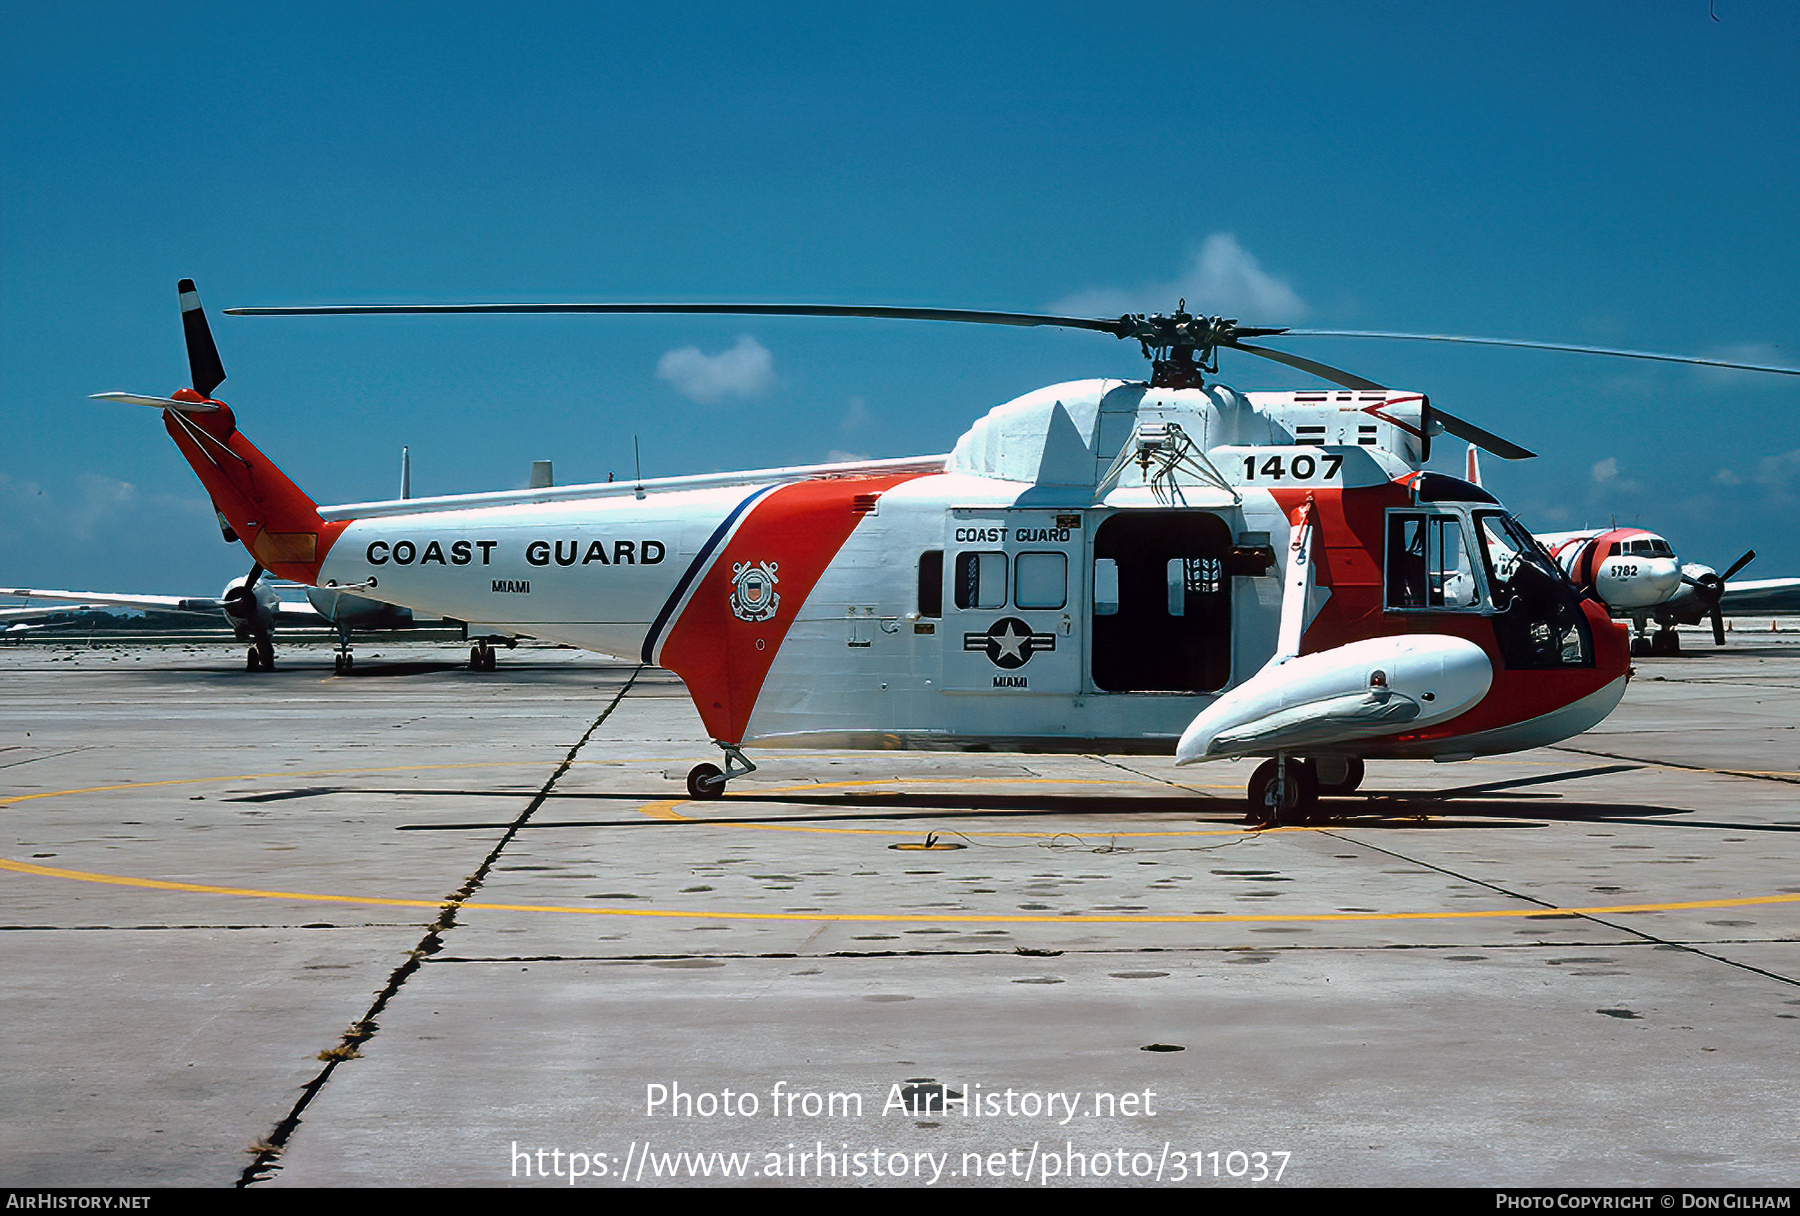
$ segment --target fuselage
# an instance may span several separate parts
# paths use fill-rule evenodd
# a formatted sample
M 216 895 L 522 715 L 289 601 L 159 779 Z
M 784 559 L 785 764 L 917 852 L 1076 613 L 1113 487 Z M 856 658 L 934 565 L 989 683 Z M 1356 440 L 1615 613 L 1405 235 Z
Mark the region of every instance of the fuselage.
M 1455 719 L 1357 742 L 1360 756 L 1463 756 L 1535 746 L 1585 729 L 1617 704 L 1628 666 L 1621 633 L 1547 561 L 1493 498 L 1467 483 L 1417 473 L 1418 396 L 1392 393 L 1249 394 L 1091 381 L 1050 387 L 993 410 L 943 459 L 718 485 L 602 486 L 484 497 L 482 506 L 420 500 L 324 512 L 346 522 L 318 569 L 318 580 L 387 601 L 668 668 L 683 677 L 711 737 L 724 742 L 821 746 L 1168 752 L 1200 709 L 1262 669 L 1277 645 L 1284 555 L 1298 514 L 1310 499 L 1319 527 L 1302 653 L 1408 632 L 1466 638 L 1489 656 L 1494 675 L 1488 695 Z

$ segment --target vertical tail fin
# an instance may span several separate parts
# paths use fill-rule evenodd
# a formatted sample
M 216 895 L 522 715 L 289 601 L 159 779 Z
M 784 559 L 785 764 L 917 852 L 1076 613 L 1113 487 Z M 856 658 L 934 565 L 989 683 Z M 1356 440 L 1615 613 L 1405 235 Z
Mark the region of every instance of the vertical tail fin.
M 96 395 L 106 399 L 162 408 L 166 429 L 207 490 L 222 521 L 262 567 L 278 577 L 306 583 L 316 582 L 320 564 L 347 522 L 326 522 L 319 516 L 317 505 L 237 430 L 232 409 L 209 396 L 226 377 L 193 280 L 182 279 L 178 285 L 184 333 L 193 385 L 162 398 L 116 393 Z

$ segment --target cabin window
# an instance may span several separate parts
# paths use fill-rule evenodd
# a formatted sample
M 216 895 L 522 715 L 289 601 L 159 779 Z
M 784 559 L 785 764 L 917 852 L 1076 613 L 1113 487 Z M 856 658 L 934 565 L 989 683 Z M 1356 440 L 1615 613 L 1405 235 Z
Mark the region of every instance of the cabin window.
M 955 604 L 960 609 L 995 609 L 1006 606 L 1008 586 L 1008 560 L 1005 552 L 965 552 L 958 555 L 956 565 Z
M 1067 555 L 1062 552 L 1025 552 L 1017 555 L 1015 563 L 1014 605 L 1021 609 L 1060 609 L 1067 603 Z
M 1094 564 L 1093 593 L 1093 611 L 1096 616 L 1110 616 L 1119 613 L 1119 572 L 1117 560 L 1110 558 L 1098 558 Z
M 1186 616 L 1189 593 L 1215 594 L 1224 590 L 1224 563 L 1220 558 L 1204 557 L 1170 558 L 1165 566 L 1168 614 L 1172 616 Z
M 918 570 L 918 612 L 921 617 L 941 618 L 943 609 L 943 550 L 931 550 L 921 554 Z

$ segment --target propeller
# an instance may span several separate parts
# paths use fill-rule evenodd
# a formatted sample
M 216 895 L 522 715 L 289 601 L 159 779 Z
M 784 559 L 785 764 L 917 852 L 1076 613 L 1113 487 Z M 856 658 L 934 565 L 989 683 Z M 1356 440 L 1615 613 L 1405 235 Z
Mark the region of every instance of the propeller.
M 241 621 L 260 637 L 263 631 L 256 627 L 255 587 L 265 570 L 259 562 L 255 562 L 243 583 L 227 591 L 223 597 L 224 610 L 229 615 Z
M 1723 574 L 1711 573 L 1696 578 L 1683 573 L 1682 582 L 1694 587 L 1696 596 L 1706 607 L 1711 621 L 1715 644 L 1719 646 L 1725 645 L 1723 618 L 1720 606 L 1726 583 L 1756 557 L 1755 550 L 1749 550 L 1739 557 Z
M 975 310 L 825 304 L 601 303 L 504 303 L 344 305 L 229 308 L 227 315 L 246 316 L 554 313 L 728 315 L 867 318 L 1081 329 L 1139 341 L 1153 368 L 1153 387 L 1202 387 L 1202 373 L 1216 373 L 1217 350 L 1225 347 L 1277 362 L 1353 390 L 1381 390 L 1385 386 L 1337 367 L 1284 351 L 1250 344 L 1243 339 L 1274 337 L 1343 337 L 1478 344 L 1615 356 L 1800 376 L 1800 369 L 1656 353 L 1564 344 L 1453 335 L 1241 326 L 1236 319 L 1190 314 L 1183 299 L 1172 314 L 1129 314 L 1113 319 Z M 1507 459 L 1529 458 L 1535 453 L 1428 403 L 1424 406 L 1425 458 L 1433 425 Z M 211 339 L 194 293 L 192 306 L 200 324 L 189 327 L 190 360 L 195 360 L 196 332 L 211 349 Z M 183 279 L 184 322 L 193 284 Z M 224 376 L 214 351 L 210 366 Z

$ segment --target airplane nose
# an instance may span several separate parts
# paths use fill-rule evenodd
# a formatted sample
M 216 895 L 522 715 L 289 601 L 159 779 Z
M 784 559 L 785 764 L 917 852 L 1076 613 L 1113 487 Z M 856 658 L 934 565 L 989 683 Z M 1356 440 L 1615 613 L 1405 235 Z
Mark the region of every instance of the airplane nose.
M 1659 598 L 1668 598 L 1681 584 L 1681 572 L 1675 560 L 1671 558 L 1660 558 L 1651 560 L 1646 566 L 1644 576 L 1646 583 L 1658 593 Z
M 1681 586 L 1681 572 L 1673 558 L 1625 556 L 1607 559 L 1600 567 L 1595 580 L 1595 589 L 1602 601 L 1615 610 L 1650 607 L 1668 600 Z

